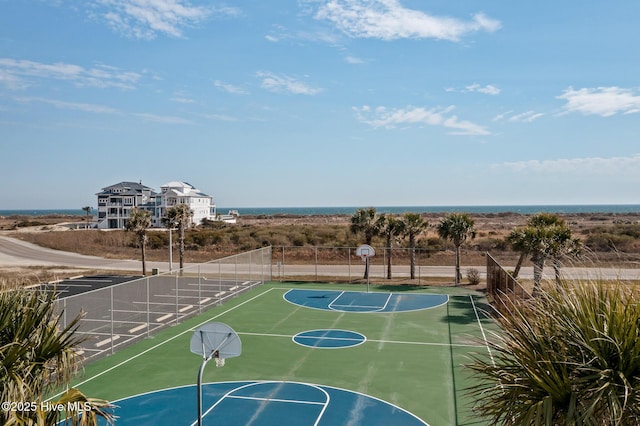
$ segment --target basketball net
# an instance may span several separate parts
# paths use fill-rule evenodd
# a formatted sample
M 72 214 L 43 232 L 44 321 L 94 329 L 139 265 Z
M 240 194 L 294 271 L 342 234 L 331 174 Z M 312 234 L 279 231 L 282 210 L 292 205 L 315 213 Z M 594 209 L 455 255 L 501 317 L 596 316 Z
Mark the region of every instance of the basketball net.
M 223 367 L 225 364 L 225 358 L 220 357 L 219 351 L 216 350 L 213 356 L 215 361 L 216 367 Z

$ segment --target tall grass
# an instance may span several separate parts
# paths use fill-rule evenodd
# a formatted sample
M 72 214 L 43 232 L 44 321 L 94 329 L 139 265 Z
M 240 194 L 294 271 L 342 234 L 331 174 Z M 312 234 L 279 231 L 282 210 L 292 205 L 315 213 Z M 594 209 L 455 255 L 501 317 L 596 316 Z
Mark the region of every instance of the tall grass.
M 489 345 L 492 355 L 491 360 L 477 354 L 467 366 L 480 381 L 470 392 L 477 402 L 475 409 L 478 413 L 491 419 L 494 424 L 515 425 L 640 425 L 640 295 L 621 282 L 580 281 L 574 284 L 564 284 L 544 292 L 537 298 L 528 302 L 507 302 L 509 309 L 497 318 L 502 330 Z

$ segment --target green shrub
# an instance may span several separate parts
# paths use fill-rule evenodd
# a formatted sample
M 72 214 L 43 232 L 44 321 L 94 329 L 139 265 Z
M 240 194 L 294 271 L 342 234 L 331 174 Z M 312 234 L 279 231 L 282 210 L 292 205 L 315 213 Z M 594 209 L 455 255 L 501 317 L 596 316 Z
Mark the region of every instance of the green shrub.
M 543 292 L 534 300 L 516 303 L 505 300 L 505 314 L 497 317 L 502 329 L 489 344 L 490 357 L 485 353 L 476 355 L 468 366 L 480 383 L 469 390 L 476 403 L 475 411 L 490 419 L 492 424 L 509 425 L 640 425 L 640 298 L 637 293 L 632 293 L 622 282 L 610 283 L 580 281 L 571 287 L 564 285 L 552 291 Z

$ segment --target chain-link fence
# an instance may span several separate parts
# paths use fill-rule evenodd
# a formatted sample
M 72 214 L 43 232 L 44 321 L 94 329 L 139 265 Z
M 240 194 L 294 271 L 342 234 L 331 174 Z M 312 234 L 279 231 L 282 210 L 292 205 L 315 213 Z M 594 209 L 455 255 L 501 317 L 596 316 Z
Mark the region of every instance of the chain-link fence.
M 272 275 L 274 280 L 284 281 L 301 280 L 344 282 L 355 282 L 364 278 L 365 264 L 360 257 L 356 255 L 356 247 L 284 246 L 273 247 Z M 427 277 L 423 270 L 427 267 L 431 251 L 423 249 L 393 248 L 376 248 L 376 255 L 369 259 L 369 278 L 373 280 L 378 279 L 382 280 L 387 279 L 390 273 L 391 278 L 413 278 L 418 285 Z M 391 269 L 388 263 L 391 257 Z
M 80 348 L 86 359 L 96 359 L 151 335 L 159 330 L 202 312 L 207 308 L 224 303 L 228 299 L 271 280 L 271 246 L 170 272 L 138 279 L 59 299 L 59 308 L 64 309 L 63 326 L 80 312 L 84 313 L 77 332 L 88 337 Z

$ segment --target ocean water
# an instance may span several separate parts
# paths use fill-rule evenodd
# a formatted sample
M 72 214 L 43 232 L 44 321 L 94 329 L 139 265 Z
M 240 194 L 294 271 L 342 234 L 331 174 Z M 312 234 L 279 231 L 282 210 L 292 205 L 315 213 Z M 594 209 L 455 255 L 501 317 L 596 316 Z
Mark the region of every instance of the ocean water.
M 378 213 L 400 214 L 409 212 L 420 213 L 502 213 L 510 212 L 522 214 L 533 214 L 543 212 L 554 213 L 640 213 L 640 205 L 505 205 L 503 206 L 379 206 L 375 207 Z M 274 207 L 236 208 L 241 215 L 274 215 L 281 214 L 304 215 L 332 215 L 337 214 L 352 215 L 359 207 L 350 206 L 348 207 Z M 224 208 L 218 207 L 218 213 L 224 213 L 234 208 Z
M 521 214 L 533 214 L 542 212 L 557 213 L 640 213 L 640 204 L 616 205 L 606 205 L 529 205 L 445 206 L 374 206 L 378 213 L 400 214 L 409 212 L 420 213 L 504 213 L 511 212 Z M 218 207 L 218 213 L 223 214 L 230 210 L 238 210 L 240 215 L 333 215 L 337 214 L 352 215 L 360 207 L 352 206 L 344 206 L 341 207 Z M 79 209 L 24 209 L 20 210 L 0 210 L 0 216 L 21 215 L 34 216 L 55 214 L 74 215 L 83 216 L 87 213 Z

